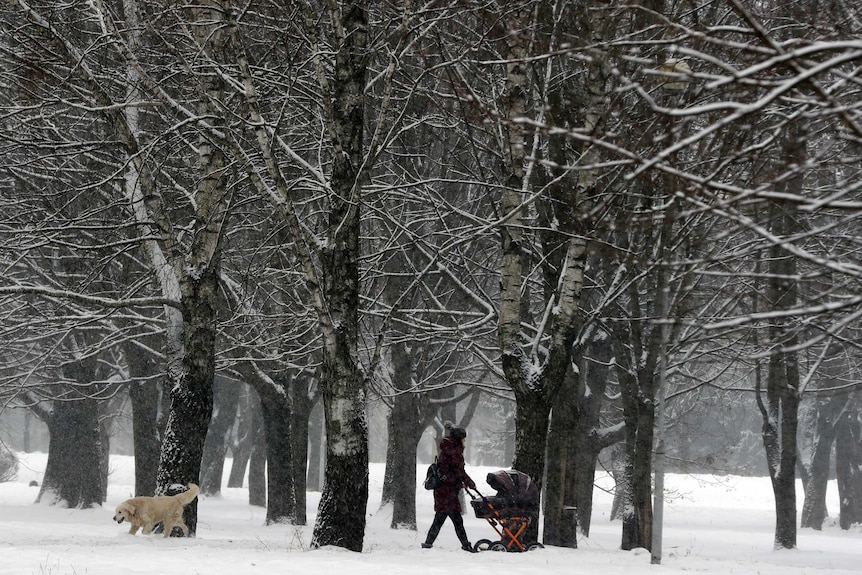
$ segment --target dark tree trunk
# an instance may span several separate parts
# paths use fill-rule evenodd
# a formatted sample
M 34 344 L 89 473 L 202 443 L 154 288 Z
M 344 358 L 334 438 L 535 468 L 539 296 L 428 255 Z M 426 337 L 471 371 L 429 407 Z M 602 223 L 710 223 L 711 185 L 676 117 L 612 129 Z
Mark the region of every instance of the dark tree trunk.
M 366 382 L 359 361 L 359 244 L 362 167 L 364 163 L 363 130 L 365 119 L 364 94 L 366 89 L 368 16 L 366 2 L 342 2 L 342 10 L 333 26 L 344 31 L 337 34 L 339 44 L 335 52 L 331 100 L 332 190 L 329 213 L 327 247 L 321 254 L 322 294 L 327 306 L 318 305 L 323 344 L 321 386 L 327 433 L 325 478 L 312 539 L 312 548 L 332 545 L 358 552 L 362 551 L 365 531 L 368 490 L 368 434 L 365 416 Z
M 220 271 L 222 244 L 230 214 L 233 187 L 227 184 L 227 162 L 218 129 L 203 129 L 198 134 L 197 150 L 198 156 L 195 197 L 195 212 L 189 235 L 191 239 L 182 261 L 174 261 L 178 274 L 182 332 L 177 334 L 176 325 L 171 326 L 168 346 L 171 405 L 163 443 L 157 479 L 157 494 L 168 493 L 174 484 L 200 483 L 203 449 L 213 410 L 213 391 L 215 371 L 216 337 L 219 327 Z M 223 19 L 226 15 L 217 2 L 201 2 L 188 9 L 194 22 L 192 30 L 207 56 L 219 61 L 225 58 L 227 32 Z M 225 83 L 220 74 L 201 74 L 196 103 L 196 113 L 208 118 L 208 126 L 223 126 L 222 109 L 215 103 L 224 101 Z M 192 538 L 196 535 L 198 497 L 184 508 L 183 519 Z M 170 255 L 179 256 L 179 249 Z M 181 335 L 181 342 L 174 341 Z
M 651 352 L 645 361 L 626 344 L 632 341 L 637 345 L 638 340 L 618 331 L 613 339 L 620 368 L 616 370 L 622 391 L 622 397 L 625 437 L 623 445 L 622 483 L 618 482 L 617 489 L 624 488 L 620 495 L 619 513 L 623 523 L 622 530 L 621 549 L 628 550 L 639 548 L 652 549 L 652 526 L 653 520 L 652 497 L 652 452 L 655 416 L 654 400 L 657 380 L 655 369 L 658 350 L 657 345 L 650 344 Z M 654 328 L 653 333 L 659 331 Z
M 155 493 L 164 422 L 160 420 L 161 405 L 163 397 L 161 385 L 153 378 L 164 371 L 154 355 L 138 348 L 135 341 L 130 341 L 124 347 L 124 354 L 132 382 L 129 387 L 129 395 L 132 412 L 132 425 L 135 478 L 135 496 L 151 496 Z M 142 341 L 150 346 L 155 344 L 152 337 L 141 336 Z
M 595 475 L 600 453 L 605 449 L 623 440 L 625 436 L 625 426 L 621 424 L 609 429 L 601 429 L 601 413 L 610 372 L 613 349 L 608 335 L 601 334 L 591 343 L 589 357 L 582 368 L 584 391 L 579 394 L 580 400 L 578 427 L 574 433 L 575 473 L 574 486 L 577 509 L 577 523 L 580 530 L 585 536 L 589 536 L 591 521 Z
M 101 450 L 97 400 L 90 398 L 54 400 L 52 412 L 46 421 L 50 435 L 47 465 L 37 501 L 63 507 L 84 509 L 100 506 L 102 501 L 102 481 L 100 464 Z
M 516 411 L 515 415 L 516 437 L 516 453 L 512 468 L 528 475 L 541 489 L 544 481 L 545 453 L 550 414 L 550 406 L 543 396 L 535 393 L 521 394 L 516 392 Z M 538 540 L 538 521 L 534 521 L 528 527 L 524 534 L 524 542 L 533 542 Z
M 769 387 L 776 388 L 773 393 L 780 407 L 777 411 L 781 415 L 775 420 L 779 425 L 765 424 L 763 429 L 764 443 L 770 445 L 767 449 L 767 458 L 778 463 L 769 466 L 775 500 L 776 517 L 775 548 L 794 548 L 796 544 L 796 523 L 797 517 L 795 484 L 797 411 L 798 399 L 795 386 L 789 383 L 788 367 L 784 359 L 785 353 L 771 357 L 769 373 Z
M 212 407 L 212 392 L 211 381 L 197 381 L 193 383 L 188 379 L 186 386 L 173 386 L 171 408 L 160 460 L 156 495 L 171 493 L 171 488 L 177 484 L 185 486 L 190 483 L 199 483 L 202 455 Z M 185 508 L 184 521 L 189 529 L 189 536 L 196 535 L 197 517 L 197 498 Z M 193 353 L 190 349 L 186 353 Z
M 857 398 L 848 402 L 848 408 L 838 421 L 836 432 L 836 468 L 840 510 L 839 523 L 841 528 L 846 530 L 855 525 L 862 524 L 862 418 L 860 418 L 859 402 Z
M 457 401 L 455 401 L 456 391 L 454 386 L 447 386 L 435 392 L 435 399 L 440 402 L 439 413 L 439 418 L 440 422 L 450 421 L 457 424 Z M 435 448 L 442 439 L 442 428 L 438 427 L 438 436 L 435 437 Z
M 547 445 L 547 459 L 544 504 L 543 544 L 565 547 L 577 548 L 577 491 L 571 487 L 576 474 L 577 448 L 576 435 L 579 424 L 579 413 L 577 407 L 579 390 L 576 379 L 572 374 L 558 394 L 552 413 L 551 422 Z
M 294 494 L 294 471 L 292 463 L 291 442 L 291 412 L 287 389 L 289 382 L 279 379 L 275 389 L 265 384 L 259 390 L 266 444 L 267 498 L 267 524 L 288 523 L 296 523 L 296 500 Z
M 555 402 L 548 442 L 548 455 L 543 543 L 577 548 L 577 530 L 589 537 L 595 476 L 599 456 L 602 450 L 624 440 L 625 429 L 622 424 L 610 429 L 600 429 L 600 414 L 605 395 L 613 351 L 608 335 L 603 333 L 590 346 L 589 356 L 580 362 L 582 376 L 574 383 L 565 387 Z M 564 471 L 566 477 L 554 478 L 555 472 Z M 559 486 L 554 484 L 559 481 L 564 483 Z
M 158 422 L 159 405 L 161 394 L 159 388 L 159 384 L 153 381 L 143 381 L 130 384 L 129 392 L 132 408 L 133 440 L 135 475 L 135 496 L 151 496 L 155 494 L 156 482 L 161 445 L 160 426 Z
M 236 426 L 237 431 L 235 441 L 231 446 L 232 456 L 232 463 L 228 481 L 228 488 L 242 488 L 249 463 L 249 459 L 253 448 L 256 430 L 262 426 L 262 417 L 260 413 L 260 406 L 257 392 L 250 387 L 246 387 L 245 392 L 240 399 L 240 416 Z
M 419 394 L 409 391 L 416 382 L 409 352 L 404 343 L 394 343 L 392 347 L 392 380 L 396 392 L 393 398 L 393 404 L 388 420 L 388 433 L 386 465 L 381 506 L 392 503 L 391 528 L 417 530 L 416 516 L 416 456 L 417 446 L 424 427 L 422 419 L 421 398 Z
M 770 323 L 768 344 L 772 349 L 767 376 L 766 403 L 758 396 L 763 423 L 762 434 L 775 499 L 776 523 L 774 544 L 776 548 L 795 548 L 797 533 L 796 487 L 797 437 L 800 381 L 796 346 L 798 341 L 794 318 L 781 316 Z M 770 246 L 766 292 L 767 312 L 780 312 L 793 309 L 798 301 L 797 268 L 796 257 L 777 242 Z M 769 227 L 777 238 L 788 237 L 798 231 L 794 207 L 791 203 L 773 202 L 770 206 Z M 803 165 L 805 161 L 805 139 L 798 128 L 792 126 L 783 144 L 783 158 L 788 164 Z M 802 175 L 797 175 L 779 185 L 779 192 L 802 193 Z
M 654 428 L 654 408 L 650 402 L 643 401 L 641 397 L 635 397 L 626 415 L 625 462 L 624 468 L 625 482 L 629 489 L 623 502 L 622 515 L 623 525 L 621 547 L 624 551 L 639 548 L 652 549 L 652 484 L 651 480 L 652 462 L 652 451 Z
M 100 443 L 99 451 L 100 455 L 99 459 L 101 494 L 100 502 L 103 503 L 107 500 L 108 479 L 110 470 L 110 450 L 112 431 L 112 424 L 113 416 L 106 416 L 103 412 L 106 404 L 96 406 L 101 408 L 99 416 L 99 445 Z
M 805 472 L 807 476 L 807 480 L 803 482 L 805 494 L 800 523 L 800 527 L 821 530 L 823 523 L 828 515 L 826 504 L 826 498 L 829 475 L 832 448 L 835 440 L 835 422 L 833 413 L 836 403 L 843 406 L 844 402 L 836 402 L 832 399 L 828 398 L 824 400 L 816 400 L 817 404 L 810 422 L 813 433 L 808 448 L 811 452 L 809 459 L 809 465 Z
M 309 431 L 311 414 L 314 407 L 317 403 L 316 382 L 311 374 L 303 372 L 296 376 L 290 390 L 293 409 L 293 416 L 291 420 L 291 442 L 293 469 L 293 478 L 296 513 L 295 525 L 307 525 L 307 485 L 309 450 Z
M 202 271 L 198 278 L 187 277 L 181 282 L 182 294 L 184 338 L 184 352 L 182 358 L 182 378 L 171 386 L 171 406 L 161 454 L 157 479 L 157 494 L 166 494 L 173 484 L 199 483 L 204 444 L 212 415 L 215 356 L 215 341 L 217 326 L 218 266 L 214 261 L 212 266 Z M 185 507 L 183 517 L 192 538 L 196 533 L 198 497 Z
M 629 478 L 626 472 L 626 451 L 624 442 L 614 447 L 610 467 L 610 473 L 614 479 L 615 487 L 610 516 L 610 520 L 622 520 L 624 508 L 631 499 L 631 486 L 628 484 Z
M 308 458 L 307 489 L 311 491 L 322 491 L 321 471 L 324 465 L 324 452 L 323 447 L 325 440 L 325 431 L 323 409 L 322 401 L 317 400 L 313 407 L 309 416 L 309 437 Z
M 368 495 L 368 451 L 364 396 L 360 391 L 361 387 L 358 381 L 350 381 L 351 377 L 361 377 L 354 367 L 344 370 L 351 361 L 346 356 L 325 371 L 323 379 L 328 381 L 339 380 L 343 383 L 337 390 L 328 385 L 323 389 L 324 409 L 326 415 L 327 429 L 326 461 L 323 488 L 312 543 L 315 548 L 332 545 L 361 553 L 364 539 L 366 510 Z
M 417 474 L 416 451 L 421 433 L 419 422 L 415 409 L 418 399 L 412 394 L 397 395 L 388 422 L 389 440 L 387 444 L 386 466 L 384 484 L 384 491 L 380 505 L 392 504 L 391 529 L 417 530 L 416 511 L 416 496 Z
M 249 460 L 248 482 L 249 504 L 255 506 L 265 507 L 267 491 L 266 470 L 267 451 L 266 446 L 266 434 L 264 428 L 263 419 L 261 415 L 259 419 L 256 423 L 253 436 L 252 447 Z
M 240 393 L 240 383 L 233 381 L 229 381 L 222 378 L 216 378 L 214 389 L 214 410 L 204 446 L 201 473 L 200 490 L 203 495 L 217 495 L 221 493 L 222 480 L 226 455 L 231 434 L 236 421 L 238 401 Z

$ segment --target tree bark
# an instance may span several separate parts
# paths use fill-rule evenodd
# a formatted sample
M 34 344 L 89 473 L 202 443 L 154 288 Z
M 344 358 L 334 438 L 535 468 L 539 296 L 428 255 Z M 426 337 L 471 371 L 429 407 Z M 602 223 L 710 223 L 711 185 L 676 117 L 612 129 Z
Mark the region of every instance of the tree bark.
M 560 391 L 553 409 L 547 445 L 546 493 L 544 503 L 543 544 L 577 548 L 577 492 L 574 488 L 574 478 L 577 472 L 576 463 L 578 457 L 576 436 L 579 428 L 578 395 L 580 390 L 576 378 L 572 374 Z
M 576 460 L 575 467 L 574 489 L 576 493 L 577 523 L 581 533 L 589 537 L 595 477 L 599 456 L 604 449 L 612 446 L 623 440 L 625 433 L 624 426 L 620 424 L 606 429 L 601 427 L 601 412 L 610 375 L 610 368 L 613 356 L 613 347 L 610 342 L 610 335 L 600 331 L 590 345 L 590 351 L 581 372 L 585 389 L 580 395 L 578 427 L 574 435 Z
M 317 401 L 311 411 L 309 417 L 309 449 L 308 458 L 307 489 L 313 491 L 322 491 L 321 471 L 325 462 L 325 456 L 323 447 L 325 443 L 325 428 L 322 401 Z
M 249 461 L 248 481 L 249 505 L 264 507 L 267 505 L 267 486 L 266 467 L 267 453 L 265 432 L 261 416 L 255 427 L 255 431 L 253 435 L 253 443 Z
M 180 308 L 182 315 L 182 342 L 169 342 L 169 353 L 180 359 L 179 373 L 168 371 L 171 378 L 171 408 L 161 454 L 157 484 L 157 494 L 166 493 L 173 483 L 199 483 L 204 443 L 212 415 L 215 365 L 215 345 L 218 326 L 220 256 L 230 210 L 231 195 L 226 186 L 225 170 L 226 158 L 215 130 L 206 129 L 199 131 L 198 152 L 198 187 L 195 194 L 196 214 L 191 232 L 192 241 L 185 261 L 174 263 L 179 276 Z M 191 9 L 194 31 L 203 50 L 217 61 L 223 55 L 226 33 L 222 24 L 225 13 L 224 7 L 217 0 L 208 0 Z M 197 102 L 199 115 L 216 126 L 223 124 L 222 112 L 215 103 L 224 101 L 224 81 L 217 73 L 209 73 L 201 78 L 202 91 Z M 184 510 L 184 520 L 189 529 L 189 536 L 196 535 L 198 498 Z
M 797 438 L 800 380 L 796 345 L 798 340 L 792 318 L 782 316 L 770 322 L 769 343 L 772 349 L 768 368 L 766 398 L 760 405 L 763 423 L 762 434 L 775 500 L 776 515 L 775 548 L 794 548 L 796 544 L 796 488 Z M 796 257 L 777 241 L 770 246 L 766 297 L 768 310 L 778 312 L 793 309 L 798 302 L 797 267 Z M 786 238 L 799 231 L 794 205 L 788 202 L 773 201 L 770 205 L 769 227 L 777 238 Z M 795 126 L 791 126 L 782 143 L 782 160 L 788 165 L 804 165 L 806 158 L 806 143 L 801 130 Z M 801 173 L 777 185 L 777 192 L 801 194 L 804 177 Z
M 802 424 L 803 433 L 807 430 L 813 432 L 807 445 L 810 455 L 804 470 L 807 475 L 807 479 L 803 485 L 805 494 L 800 523 L 800 527 L 821 530 L 823 523 L 828 515 L 826 503 L 826 498 L 830 469 L 831 454 L 835 439 L 835 428 L 836 404 L 843 407 L 844 401 L 836 402 L 834 398 L 826 398 L 822 400 L 818 398 L 814 400 L 817 404 L 811 410 L 811 417 L 805 418 L 809 425 Z
M 295 525 L 307 525 L 307 492 L 308 486 L 307 479 L 310 474 L 309 461 L 310 420 L 313 409 L 318 402 L 316 378 L 310 373 L 304 371 L 294 377 L 294 381 L 290 389 L 291 403 L 293 407 L 293 416 L 290 423 L 291 429 L 292 457 L 293 465 L 293 479 L 295 498 L 296 514 Z
M 159 406 L 161 395 L 158 382 L 153 381 L 131 382 L 129 389 L 129 393 L 132 409 L 133 442 L 135 475 L 135 496 L 151 496 L 155 494 L 159 457 L 161 446 L 161 440 L 160 425 L 158 420 Z
M 204 495 L 216 495 L 221 494 L 222 480 L 229 439 L 234 427 L 237 417 L 237 408 L 239 396 L 239 383 L 216 377 L 214 391 L 214 410 L 204 445 L 200 486 L 200 492 Z
M 367 49 L 368 17 L 366 2 L 358 1 L 340 2 L 330 15 L 337 42 L 330 96 L 329 125 L 332 151 L 331 197 L 329 215 L 327 246 L 321 254 L 322 294 L 327 307 L 318 309 L 323 338 L 323 354 L 321 384 L 327 439 L 323 490 L 312 537 L 312 546 L 316 548 L 331 544 L 361 553 L 364 539 L 366 506 L 368 498 L 368 434 L 365 416 L 366 382 L 361 370 L 358 346 L 360 201 L 364 159 L 363 132 L 365 117 L 364 91 L 368 59 Z M 324 89 L 329 85 L 329 78 L 321 74 L 321 84 Z
M 232 463 L 228 481 L 228 488 L 240 488 L 244 487 L 244 482 L 249 463 L 250 455 L 253 448 L 255 433 L 260 425 L 261 420 L 259 400 L 256 390 L 246 385 L 245 393 L 241 395 L 239 411 L 242 415 L 237 422 L 237 430 L 235 440 L 231 447 Z
M 229 28 L 239 57 L 238 62 L 250 115 L 269 175 L 275 185 L 276 206 L 285 219 L 319 325 L 322 344 L 321 391 L 327 431 L 326 464 L 323 491 L 312 538 L 312 547 L 333 545 L 361 552 L 365 528 L 365 511 L 368 495 L 368 442 L 365 416 L 366 380 L 361 368 L 358 350 L 359 272 L 359 234 L 362 185 L 370 168 L 363 145 L 365 114 L 365 81 L 369 58 L 367 51 L 368 17 L 366 1 L 343 1 L 330 3 L 326 18 L 307 12 L 308 30 L 313 42 L 312 51 L 317 70 L 323 116 L 329 145 L 331 172 L 328 187 L 327 236 L 324 243 L 308 237 L 308 228 L 302 225 L 289 187 L 279 166 L 264 122 L 247 55 L 235 20 L 231 17 Z M 316 44 L 317 22 L 328 24 L 333 44 L 325 50 Z M 332 68 L 321 60 L 329 53 L 334 54 Z
M 294 493 L 294 473 L 291 449 L 291 425 L 292 415 L 287 391 L 288 381 L 277 377 L 277 386 L 273 387 L 264 383 L 259 390 L 266 444 L 267 504 L 267 524 L 287 523 L 296 524 L 296 499 Z
M 549 319 L 538 331 L 548 339 L 540 351 L 536 343 L 541 335 L 533 335 L 530 342 L 522 337 L 522 325 L 534 322 L 523 277 L 530 264 L 530 255 L 525 248 L 527 224 L 523 190 L 529 189 L 527 167 L 529 143 L 522 118 L 528 115 L 529 90 L 528 73 L 530 34 L 535 23 L 530 10 L 519 4 L 493 24 L 500 38 L 499 49 L 506 62 L 505 90 L 500 102 L 505 116 L 503 160 L 505 184 L 502 191 L 501 212 L 505 222 L 501 229 L 500 293 L 498 335 L 504 376 L 516 399 L 514 468 L 529 475 L 542 488 L 545 475 L 545 452 L 551 407 L 569 367 L 575 335 L 586 254 L 586 237 L 576 215 L 581 200 L 576 188 L 563 184 L 550 186 L 546 220 L 553 221 L 556 232 L 542 238 L 542 258 L 549 262 L 542 266 L 545 289 L 538 315 Z M 538 521 L 528 527 L 525 538 L 528 542 L 538 539 Z
M 388 434 L 386 464 L 381 506 L 392 504 L 391 529 L 417 530 L 416 508 L 417 462 L 416 457 L 417 447 L 425 426 L 424 423 L 420 395 L 414 391 L 415 383 L 415 376 L 407 344 L 403 342 L 396 342 L 391 345 L 391 357 L 392 382 L 394 389 L 393 403 L 388 420 Z
M 862 418 L 860 418 L 859 400 L 857 396 L 848 402 L 848 407 L 838 421 L 836 432 L 836 468 L 839 499 L 839 524 L 842 529 L 847 530 L 854 525 L 862 524 Z
M 60 507 L 86 509 L 100 506 L 102 502 L 102 483 L 100 463 L 101 451 L 97 399 L 74 396 L 54 401 L 52 412 L 45 420 L 50 434 L 48 457 L 43 481 L 36 501 Z

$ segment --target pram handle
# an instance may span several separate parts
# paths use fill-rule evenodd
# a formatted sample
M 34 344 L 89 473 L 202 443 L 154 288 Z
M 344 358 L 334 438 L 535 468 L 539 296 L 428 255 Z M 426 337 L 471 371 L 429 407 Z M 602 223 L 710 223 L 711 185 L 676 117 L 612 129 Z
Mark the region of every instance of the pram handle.
M 470 488 L 465 485 L 464 488 L 467 493 L 473 500 L 477 499 L 477 496 L 483 500 L 486 500 L 486 497 L 479 492 L 477 488 L 473 488 L 471 493 L 471 488 Z M 475 496 L 474 497 L 473 492 L 475 492 Z

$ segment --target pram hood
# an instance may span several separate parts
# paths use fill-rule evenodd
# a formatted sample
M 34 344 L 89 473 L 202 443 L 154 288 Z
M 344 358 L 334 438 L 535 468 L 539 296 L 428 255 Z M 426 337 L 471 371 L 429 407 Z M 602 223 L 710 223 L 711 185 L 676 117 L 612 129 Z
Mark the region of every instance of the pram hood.
M 499 470 L 499 471 L 488 473 L 486 480 L 487 484 L 497 491 L 497 496 L 506 500 L 508 506 L 521 508 L 532 511 L 538 511 L 539 503 L 539 491 L 537 486 L 527 474 L 514 470 Z

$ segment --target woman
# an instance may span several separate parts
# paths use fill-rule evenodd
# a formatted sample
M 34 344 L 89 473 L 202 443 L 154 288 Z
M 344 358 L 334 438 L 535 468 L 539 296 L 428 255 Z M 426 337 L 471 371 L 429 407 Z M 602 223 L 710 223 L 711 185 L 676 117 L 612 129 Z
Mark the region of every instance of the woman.
M 447 517 L 452 521 L 457 535 L 462 545 L 462 549 L 469 552 L 475 552 L 467 537 L 463 523 L 459 493 L 462 487 L 476 488 L 475 482 L 468 476 L 464 469 L 465 463 L 463 455 L 466 433 L 464 429 L 452 426 L 451 422 L 446 421 L 445 427 L 447 431 L 446 436 L 440 441 L 438 458 L 441 474 L 445 477 L 440 487 L 434 490 L 434 504 L 435 516 L 422 548 L 431 548 L 441 528 Z

